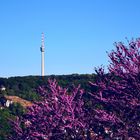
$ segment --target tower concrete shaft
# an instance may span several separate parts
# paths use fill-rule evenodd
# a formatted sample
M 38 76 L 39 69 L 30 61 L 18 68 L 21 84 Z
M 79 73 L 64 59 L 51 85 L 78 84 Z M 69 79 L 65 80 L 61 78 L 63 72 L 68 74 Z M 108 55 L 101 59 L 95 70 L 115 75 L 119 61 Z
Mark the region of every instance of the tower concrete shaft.
M 43 77 L 45 74 L 45 53 L 44 40 L 44 33 L 42 33 L 42 38 L 40 50 L 41 52 L 41 76 Z

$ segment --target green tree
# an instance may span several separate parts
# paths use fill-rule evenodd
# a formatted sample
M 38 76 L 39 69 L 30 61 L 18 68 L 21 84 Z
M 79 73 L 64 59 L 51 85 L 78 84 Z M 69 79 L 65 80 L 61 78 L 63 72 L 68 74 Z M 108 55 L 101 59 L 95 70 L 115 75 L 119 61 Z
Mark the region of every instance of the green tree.
M 26 111 L 24 107 L 19 103 L 14 103 L 10 105 L 9 110 L 11 111 L 11 115 L 12 114 L 15 116 L 22 116 Z

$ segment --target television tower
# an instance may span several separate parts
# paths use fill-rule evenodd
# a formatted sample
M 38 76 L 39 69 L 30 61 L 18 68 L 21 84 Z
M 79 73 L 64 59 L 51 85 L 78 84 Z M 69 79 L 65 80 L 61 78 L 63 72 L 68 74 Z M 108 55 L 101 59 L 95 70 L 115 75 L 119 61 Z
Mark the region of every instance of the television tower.
M 44 33 L 42 33 L 41 45 L 40 49 L 41 53 L 41 76 L 44 77 L 45 73 L 45 63 L 44 65 L 45 61 L 45 53 L 44 40 Z

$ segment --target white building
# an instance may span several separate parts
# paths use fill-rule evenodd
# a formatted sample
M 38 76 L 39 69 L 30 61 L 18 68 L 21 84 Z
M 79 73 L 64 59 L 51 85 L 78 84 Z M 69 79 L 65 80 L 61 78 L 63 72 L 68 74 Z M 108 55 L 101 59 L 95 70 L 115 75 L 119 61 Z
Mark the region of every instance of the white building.
M 5 104 L 6 107 L 9 107 L 13 102 L 14 101 L 7 100 Z
M 1 91 L 5 91 L 6 89 L 6 87 L 2 86 L 0 88 Z

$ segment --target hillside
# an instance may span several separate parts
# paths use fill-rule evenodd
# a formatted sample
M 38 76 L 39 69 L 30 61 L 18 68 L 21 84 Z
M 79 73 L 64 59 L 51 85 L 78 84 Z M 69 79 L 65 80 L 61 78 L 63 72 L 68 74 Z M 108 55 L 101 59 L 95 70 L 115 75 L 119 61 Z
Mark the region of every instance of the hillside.
M 24 107 L 30 106 L 32 105 L 34 101 L 38 101 L 40 98 L 40 97 L 36 91 L 39 86 L 42 85 L 47 86 L 48 82 L 47 82 L 49 77 L 51 79 L 56 79 L 60 86 L 61 85 L 63 87 L 72 87 L 73 83 L 75 85 L 81 84 L 81 87 L 87 92 L 91 90 L 91 88 L 88 83 L 90 81 L 94 81 L 96 77 L 94 74 L 90 75 L 90 74 L 81 75 L 75 74 L 71 75 L 61 75 L 57 76 L 53 75 L 49 76 L 45 76 L 43 79 L 39 76 L 32 76 L 16 77 L 4 78 L 0 78 L 0 88 L 1 86 L 0 95 L 1 97 L 5 96 L 7 100 L 9 100 L 13 101 L 14 105 L 13 103 L 9 108 L 5 107 L 4 109 L 0 110 L 0 114 L 1 118 L 0 119 L 0 123 L 2 127 L 0 129 L 0 140 L 7 140 L 7 136 L 11 134 L 9 133 L 12 133 L 11 127 L 9 123 L 9 118 L 12 119 L 13 119 L 17 116 L 21 116 L 23 115 L 25 111 Z
M 94 81 L 96 76 L 93 74 L 80 74 L 82 75 L 77 74 L 74 74 L 70 75 L 62 75 L 56 76 L 58 75 L 45 76 L 43 79 L 39 76 L 32 76 L 16 77 L 4 78 L 0 78 L 0 86 L 4 86 L 6 89 L 5 91 L 1 91 L 3 94 L 13 96 L 17 96 L 24 99 L 31 101 L 36 101 L 40 99 L 38 94 L 36 93 L 36 89 L 41 85 L 47 86 L 47 84 L 48 78 L 52 79 L 56 79 L 58 82 L 60 86 L 65 87 L 71 87 L 73 84 L 76 85 L 80 84 L 82 88 L 86 91 L 90 91 L 90 87 L 91 88 L 88 83 L 90 81 Z
M 33 105 L 33 103 L 24 99 L 21 98 L 17 96 L 5 96 L 6 99 L 12 101 L 14 103 L 19 103 L 24 107 L 28 107 Z

